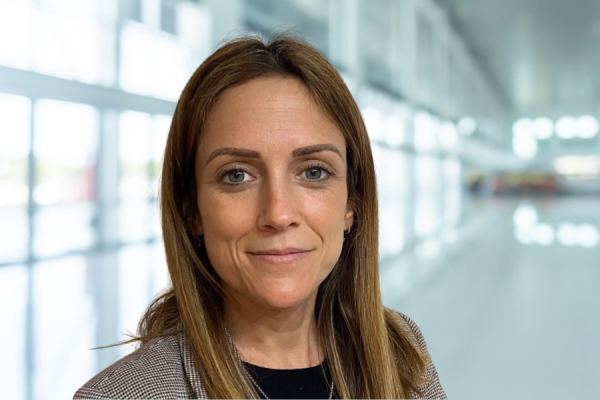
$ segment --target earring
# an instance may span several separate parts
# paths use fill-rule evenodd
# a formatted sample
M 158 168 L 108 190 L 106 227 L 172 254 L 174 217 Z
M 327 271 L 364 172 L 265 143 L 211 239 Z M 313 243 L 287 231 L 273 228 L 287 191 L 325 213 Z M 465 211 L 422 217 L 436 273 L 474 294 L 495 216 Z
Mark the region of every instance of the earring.
M 344 233 L 343 242 L 345 242 L 346 235 L 350 232 L 350 228 L 346 229 L 348 230 L 344 230 Z
M 198 238 L 198 247 L 199 249 L 202 248 L 203 236 L 204 235 L 199 235 Z

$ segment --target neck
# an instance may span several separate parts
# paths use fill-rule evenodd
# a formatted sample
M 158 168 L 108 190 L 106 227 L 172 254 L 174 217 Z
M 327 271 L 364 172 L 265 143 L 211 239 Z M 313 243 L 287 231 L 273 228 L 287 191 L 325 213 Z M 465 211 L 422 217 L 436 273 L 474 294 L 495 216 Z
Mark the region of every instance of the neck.
M 324 358 L 324 354 L 319 343 L 314 311 L 315 299 L 308 303 L 295 308 L 283 310 L 271 309 L 248 302 L 237 301 L 230 298 L 225 304 L 226 316 L 230 334 L 242 361 L 266 368 L 279 369 L 295 369 L 312 367 L 321 364 Z

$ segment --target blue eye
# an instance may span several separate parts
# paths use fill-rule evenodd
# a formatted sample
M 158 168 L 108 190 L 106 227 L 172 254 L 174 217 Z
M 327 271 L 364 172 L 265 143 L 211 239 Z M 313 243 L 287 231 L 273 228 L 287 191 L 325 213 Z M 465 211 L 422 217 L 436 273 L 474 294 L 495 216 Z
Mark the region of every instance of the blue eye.
M 244 175 L 247 172 L 241 169 L 232 169 L 222 173 L 220 177 L 221 181 L 226 184 L 233 185 L 240 184 L 244 182 Z
M 312 165 L 303 170 L 302 177 L 310 182 L 322 182 L 326 180 L 331 176 L 334 175 L 333 172 L 323 165 L 319 164 Z M 220 181 L 225 185 L 234 186 L 240 185 L 246 183 L 245 176 L 247 179 L 248 172 L 240 168 L 234 168 L 222 172 L 219 177 Z
M 313 165 L 304 170 L 304 174 L 309 181 L 321 181 L 327 179 L 328 176 L 333 175 L 333 173 L 323 165 L 317 164 L 318 165 Z M 327 175 L 324 178 L 323 175 Z
M 231 182 L 238 183 L 243 181 L 244 176 L 245 172 L 240 170 L 235 170 L 233 171 L 228 173 L 227 176 L 234 179 L 231 179 Z
M 324 168 L 319 166 L 314 166 L 316 167 L 311 167 L 305 170 L 305 176 L 310 180 L 320 180 L 324 173 L 328 173 L 327 172 Z

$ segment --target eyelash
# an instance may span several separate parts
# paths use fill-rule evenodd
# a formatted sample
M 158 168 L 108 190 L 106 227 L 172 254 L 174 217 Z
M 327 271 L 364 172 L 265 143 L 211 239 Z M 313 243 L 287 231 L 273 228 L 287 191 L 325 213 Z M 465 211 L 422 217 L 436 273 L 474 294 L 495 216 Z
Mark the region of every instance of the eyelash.
M 319 183 L 325 181 L 330 177 L 335 175 L 331 170 L 324 165 L 319 163 L 315 163 L 305 168 L 302 172 L 304 172 L 313 169 L 320 169 L 328 175 L 326 177 L 318 180 L 308 180 L 311 182 L 315 182 Z M 239 172 L 250 173 L 246 169 L 238 167 L 234 167 L 226 170 L 222 172 L 219 176 L 219 181 L 224 184 L 230 186 L 238 186 L 243 184 L 246 182 L 236 183 L 224 182 L 224 178 L 230 173 L 235 172 Z

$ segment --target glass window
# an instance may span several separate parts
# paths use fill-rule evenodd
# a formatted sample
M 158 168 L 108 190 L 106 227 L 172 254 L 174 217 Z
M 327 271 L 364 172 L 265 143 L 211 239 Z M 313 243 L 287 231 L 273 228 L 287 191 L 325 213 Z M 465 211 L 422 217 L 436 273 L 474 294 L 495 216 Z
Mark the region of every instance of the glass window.
M 153 280 L 154 293 L 158 293 L 166 289 L 171 286 L 171 283 L 167 265 L 164 244 L 162 240 L 158 240 L 153 246 L 154 275 Z
M 33 195 L 35 201 L 39 204 L 46 205 L 80 201 L 93 201 L 95 196 L 96 157 L 99 116 L 98 109 L 82 104 L 43 99 L 35 102 L 35 136 L 34 151 L 36 158 L 37 180 Z
M 4 65 L 16 68 L 25 69 L 30 69 L 32 65 L 33 52 L 34 10 L 31 0 L 18 0 L 20 1 L 0 2 L 0 9 L 0 45 L 0 65 Z
M 432 24 L 423 13 L 419 13 L 417 21 L 417 48 L 418 52 L 417 57 L 417 71 L 418 97 L 428 105 L 431 99 L 431 93 L 433 84 L 432 80 L 434 79 L 433 74 L 434 62 L 433 58 L 434 54 L 434 33 Z
M 415 182 L 417 191 L 421 193 L 429 193 L 435 195 L 439 194 L 441 187 L 441 171 L 440 160 L 432 156 L 419 155 L 415 157 Z
M 407 183 L 408 179 L 407 172 L 406 158 L 405 154 L 396 150 L 383 149 L 376 145 L 373 148 L 373 152 L 378 184 L 380 223 L 380 258 L 399 253 L 403 248 L 405 240 L 405 214 L 407 202 Z
M 56 10 L 62 10 L 66 11 L 70 13 L 85 14 L 94 14 L 98 12 L 101 7 L 100 4 L 108 2 L 109 3 L 115 0 L 36 0 L 38 3 L 46 8 Z
M 173 34 L 176 34 L 176 29 L 177 17 L 175 8 L 175 4 L 170 2 L 166 2 L 163 0 L 161 6 L 161 29 L 166 32 Z
M 386 121 L 384 126 L 385 140 L 387 144 L 393 147 L 397 147 L 406 143 L 407 139 L 408 123 L 412 120 L 410 111 L 406 105 L 400 104 L 396 104 L 392 109 L 390 115 Z
M 127 332 L 134 333 L 137 331 L 137 326 L 144 312 L 148 306 L 154 294 L 152 283 L 154 271 L 152 257 L 152 247 L 144 245 L 137 245 L 135 246 L 128 246 L 121 249 L 118 255 L 119 269 L 118 296 L 120 300 L 119 305 L 119 340 L 128 339 L 124 336 Z M 130 345 L 127 349 L 131 350 L 133 349 Z
M 121 19 L 125 19 L 138 21 L 142 21 L 142 0 L 119 0 L 119 15 Z
M 418 237 L 426 237 L 435 233 L 441 224 L 443 201 L 441 197 L 441 179 L 442 175 L 441 170 L 440 160 L 432 156 L 419 155 L 415 157 L 415 187 L 416 193 L 415 216 L 415 232 Z
M 164 32 L 156 31 L 134 21 L 126 21 L 123 25 L 120 39 L 121 43 L 119 78 L 120 86 L 124 90 L 139 94 L 174 100 L 178 99 L 185 85 L 191 74 L 189 51 L 175 37 Z
M 26 336 L 26 328 L 28 281 L 28 274 L 25 265 L 10 266 L 0 267 L 0 318 L 3 327 L 0 331 L 0 375 L 2 379 L 2 397 L 8 399 L 24 399 L 26 395 Z
M 413 140 L 415 149 L 419 152 L 432 152 L 438 150 L 438 135 L 439 123 L 437 119 L 426 112 L 417 112 L 414 117 L 414 136 Z
M 28 158 L 30 150 L 30 123 L 31 103 L 30 98 L 0 93 L 0 222 L 0 244 L 0 263 L 17 262 L 26 259 L 28 232 L 28 226 L 27 205 L 29 193 L 28 184 Z
M 97 140 L 99 117 L 97 109 L 88 105 L 44 99 L 36 102 L 34 110 L 36 118 L 34 152 L 36 159 L 36 169 L 37 177 L 33 198 L 39 206 L 34 217 L 34 250 L 38 256 L 58 255 L 68 251 L 85 249 L 92 245 L 95 239 L 95 232 L 92 225 L 95 209 L 96 162 Z
M 36 21 L 36 29 L 38 33 L 36 37 L 35 67 L 36 71 L 46 74 L 90 83 L 97 83 L 110 84 L 104 75 L 106 70 L 111 71 L 105 60 L 112 60 L 110 48 L 112 33 L 94 16 L 70 13 L 50 8 L 43 8 L 38 11 Z M 109 50 L 107 55 L 105 50 Z
M 455 124 L 449 121 L 444 121 L 441 125 L 439 129 L 439 137 L 440 143 L 442 147 L 446 152 L 450 153 L 454 153 L 458 150 L 459 142 L 458 130 Z
M 154 148 L 154 119 L 150 114 L 132 111 L 125 111 L 120 114 L 119 121 L 119 158 L 120 172 L 119 195 L 120 203 L 119 210 L 119 229 L 121 239 L 127 241 L 138 241 L 148 238 L 152 231 L 154 207 L 148 201 L 151 195 L 151 180 L 154 170 L 152 161 Z
M 30 98 L 0 93 L 0 207 L 10 205 L 26 205 L 28 200 L 27 174 L 28 170 L 28 157 L 30 149 L 30 121 L 31 103 Z
M 150 162 L 151 152 L 153 148 L 153 121 L 151 116 L 146 113 L 131 111 L 125 111 L 120 114 L 119 121 L 119 157 L 120 173 L 119 196 L 122 201 L 138 200 L 147 200 L 150 194 L 150 179 L 151 169 Z
M 429 195 L 422 195 L 416 198 L 415 209 L 415 232 L 416 236 L 422 238 L 430 236 L 436 233 L 440 225 L 441 218 L 439 198 Z
M 329 2 L 320 0 L 295 0 L 283 1 L 261 0 L 244 1 L 246 7 L 245 14 L 245 27 L 249 29 L 264 33 L 273 26 L 275 20 L 277 25 L 282 25 L 296 28 L 298 32 L 306 33 L 306 39 L 316 46 L 323 54 L 327 55 L 329 50 L 328 42 L 329 37 L 328 20 Z
M 130 201 L 128 202 L 122 202 L 119 206 L 119 236 L 122 241 L 130 243 L 145 240 L 153 236 L 156 230 L 156 220 L 154 216 L 157 212 L 155 203 Z
M 28 231 L 28 216 L 26 206 L 4 206 L 0 208 L 0 234 L 0 263 L 17 262 L 25 260 L 27 257 Z
M 34 238 L 33 247 L 37 257 L 43 257 L 60 255 L 72 250 L 84 250 L 89 248 L 94 245 L 96 238 L 96 233 L 93 224 L 96 208 L 93 203 L 81 202 L 76 203 L 62 204 L 47 206 L 42 206 L 38 208 L 34 217 Z
M 165 115 L 155 115 L 154 124 L 155 125 L 154 132 L 155 136 L 152 157 L 153 168 L 152 169 L 153 173 L 151 195 L 153 197 L 157 197 L 159 192 L 159 181 L 162 171 L 162 166 L 167 139 L 169 133 L 172 117 Z
M 407 195 L 407 183 L 409 179 L 407 173 L 406 154 L 397 150 L 384 149 L 374 144 L 372 148 L 377 178 L 379 198 L 399 200 Z
M 151 214 L 150 219 L 151 219 L 150 228 L 150 235 L 155 238 L 161 238 L 162 236 L 161 217 L 158 202 L 155 198 L 150 204 L 150 210 Z
M 34 264 L 33 289 L 34 298 L 33 303 L 35 320 L 34 343 L 35 356 L 34 385 L 34 398 L 59 399 L 71 398 L 77 389 L 94 374 L 96 362 L 96 353 L 89 350 L 95 346 L 95 323 L 92 300 L 87 290 L 88 259 L 77 256 Z
M 404 203 L 399 199 L 388 199 L 380 202 L 379 210 L 380 214 L 380 257 L 382 258 L 400 253 L 404 246 L 405 242 L 405 224 Z
M 360 21 L 361 34 L 359 36 L 359 44 L 362 53 L 361 62 L 367 80 L 378 87 L 388 88 L 392 79 L 392 58 L 391 43 L 393 26 L 392 25 L 393 21 L 390 14 L 391 4 L 391 0 L 381 0 L 373 2 L 363 2 L 359 3 L 361 16 Z
M 445 223 L 455 227 L 460 222 L 462 207 L 462 174 L 460 161 L 455 158 L 445 159 L 443 163 L 444 187 L 444 219 Z
M 378 141 L 384 138 L 384 128 L 386 117 L 382 110 L 375 107 L 370 106 L 365 108 L 362 112 L 362 114 L 366 128 L 370 138 Z

